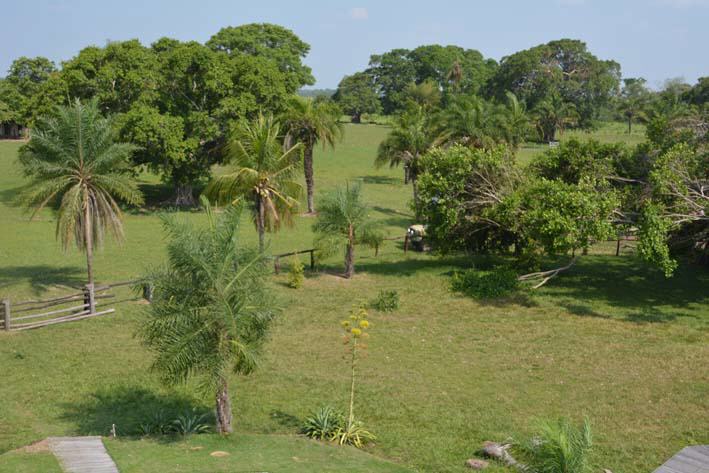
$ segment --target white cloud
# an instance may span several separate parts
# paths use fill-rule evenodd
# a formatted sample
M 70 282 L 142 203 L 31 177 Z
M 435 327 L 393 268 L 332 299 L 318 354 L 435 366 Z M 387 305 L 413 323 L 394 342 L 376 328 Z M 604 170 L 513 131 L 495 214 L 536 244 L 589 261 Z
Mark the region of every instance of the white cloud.
M 362 7 L 357 7 L 350 9 L 349 14 L 350 18 L 354 20 L 367 20 L 369 16 L 368 11 L 366 8 Z

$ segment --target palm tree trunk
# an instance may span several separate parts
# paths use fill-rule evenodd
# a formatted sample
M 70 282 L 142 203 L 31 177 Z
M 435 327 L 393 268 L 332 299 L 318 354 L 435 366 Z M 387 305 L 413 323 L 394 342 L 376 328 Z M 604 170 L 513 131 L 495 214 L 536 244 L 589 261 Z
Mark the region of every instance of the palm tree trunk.
M 225 379 L 221 379 L 219 390 L 216 395 L 216 413 L 217 429 L 218 433 L 224 434 L 233 433 L 232 418 L 232 414 L 227 382 Z
M 631 134 L 632 118 L 631 116 L 628 116 L 628 134 Z
M 94 285 L 93 262 L 93 231 L 91 219 L 91 212 L 90 197 L 86 189 L 84 191 L 84 232 L 85 246 L 87 261 L 87 265 L 88 285 Z
M 348 240 L 345 257 L 345 272 L 344 276 L 349 279 L 353 276 L 354 272 L 354 250 L 355 246 L 354 241 L 354 230 L 351 224 L 348 230 Z
M 257 214 L 256 217 L 257 229 L 259 240 L 259 251 L 263 252 L 265 248 L 265 208 L 262 201 L 261 197 L 257 195 L 256 200 L 256 210 Z
M 308 213 L 314 213 L 314 205 L 313 201 L 314 183 L 313 160 L 313 144 L 307 144 L 304 149 L 304 171 L 306 183 Z
M 412 174 L 410 178 L 412 185 L 413 193 L 413 197 L 415 213 L 416 218 L 418 219 L 420 215 L 420 210 L 418 190 L 417 177 L 416 175 Z

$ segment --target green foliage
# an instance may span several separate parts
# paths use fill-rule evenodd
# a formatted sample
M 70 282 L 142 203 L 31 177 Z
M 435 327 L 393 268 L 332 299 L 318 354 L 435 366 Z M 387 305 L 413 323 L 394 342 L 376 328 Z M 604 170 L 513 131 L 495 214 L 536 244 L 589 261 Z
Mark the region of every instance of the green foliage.
M 203 413 L 193 410 L 179 415 L 176 419 L 172 421 L 172 431 L 179 435 L 185 436 L 193 434 L 198 434 L 209 433 L 211 429 L 210 421 L 212 420 L 210 414 L 206 413 Z
M 158 410 L 153 412 L 149 418 L 138 426 L 137 434 L 140 435 L 145 436 L 166 435 L 172 433 L 173 425 L 173 420 L 164 410 Z
M 39 124 L 32 134 L 31 140 L 20 151 L 19 160 L 25 175 L 32 180 L 19 196 L 20 202 L 33 210 L 33 216 L 48 205 L 57 204 L 56 235 L 66 251 L 72 240 L 78 248 L 87 252 L 89 272 L 89 282 L 93 284 L 92 265 L 92 248 L 101 244 L 107 231 L 120 241 L 123 237 L 122 213 L 117 201 L 122 201 L 132 205 L 142 204 L 142 196 L 128 172 L 130 155 L 136 148 L 131 144 L 115 142 L 111 119 L 102 118 L 95 100 L 83 105 L 77 100 L 72 106 L 59 108 L 56 112 L 56 117 Z
M 375 309 L 381 312 L 392 312 L 398 310 L 400 303 L 400 297 L 398 291 L 394 290 L 380 290 L 376 298 L 372 301 L 371 306 Z
M 354 420 L 348 422 L 338 429 L 334 436 L 334 440 L 341 445 L 350 445 L 358 448 L 362 448 L 369 442 L 376 440 L 376 436 L 371 432 L 365 428 L 362 422 Z
M 566 419 L 560 419 L 555 422 L 541 422 L 537 435 L 521 448 L 530 471 L 534 473 L 589 473 L 592 469 L 588 459 L 593 443 L 590 422 L 586 419 L 581 427 L 574 426 Z
M 289 273 L 288 278 L 288 286 L 294 289 L 298 289 L 302 287 L 304 280 L 304 266 L 299 257 L 297 255 L 294 256 L 290 265 Z
M 171 217 L 164 217 L 164 225 L 169 237 L 167 263 L 147 276 L 154 284 L 154 298 L 140 332 L 147 347 L 156 354 L 152 368 L 159 373 L 164 381 L 171 384 L 184 382 L 193 377 L 197 377 L 203 390 L 211 395 L 217 393 L 227 396 L 227 379 L 231 372 L 247 374 L 255 369 L 259 352 L 277 309 L 266 282 L 269 273 L 266 260 L 262 253 L 243 248 L 236 237 L 241 212 L 239 208 L 229 207 L 218 219 L 208 211 L 209 224 L 208 228 L 199 228 Z M 216 409 L 220 412 L 219 395 Z
M 382 244 L 383 236 L 369 218 L 370 207 L 364 201 L 362 197 L 361 184 L 357 183 L 343 187 L 338 187 L 333 191 L 325 195 L 320 202 L 317 220 L 313 226 L 313 230 L 316 235 L 315 245 L 320 256 L 331 254 L 338 248 L 346 247 L 345 264 L 345 275 L 350 278 L 354 272 L 354 250 L 356 245 L 362 244 L 372 247 Z
M 640 217 L 638 229 L 638 234 L 639 240 L 637 248 L 639 254 L 643 259 L 660 267 L 664 272 L 666 277 L 671 277 L 677 266 L 677 261 L 671 257 L 667 240 L 669 231 L 673 228 L 672 221 L 668 218 L 663 216 L 662 208 L 656 204 L 648 203 L 643 208 Z
M 381 111 L 380 101 L 375 89 L 373 78 L 368 74 L 364 72 L 358 72 L 352 75 L 344 77 L 340 82 L 333 98 L 339 104 L 343 111 L 352 117 L 352 123 L 360 123 L 363 114 L 375 114 Z
M 33 125 L 38 116 L 36 112 L 36 100 L 42 93 L 48 81 L 55 75 L 57 70 L 53 62 L 46 58 L 42 57 L 29 58 L 23 56 L 13 61 L 5 78 L 0 80 L 0 122 L 15 122 L 24 126 Z
M 494 299 L 506 296 L 516 291 L 520 285 L 515 271 L 509 268 L 503 267 L 487 271 L 481 271 L 474 269 L 455 272 L 451 279 L 451 289 L 455 291 L 477 299 Z
M 571 184 L 577 184 L 584 178 L 588 178 L 600 180 L 612 175 L 617 172 L 616 168 L 621 164 L 631 159 L 629 148 L 621 143 L 609 143 L 605 144 L 594 140 L 581 141 L 572 137 L 555 148 L 551 148 L 538 156 L 532 161 L 530 167 L 534 174 L 549 180 L 558 180 Z M 618 174 L 622 174 L 622 170 L 618 170 Z
M 310 68 L 302 63 L 311 48 L 290 30 L 279 25 L 264 23 L 254 23 L 234 27 L 227 27 L 223 28 L 209 39 L 206 45 L 214 50 L 224 52 L 232 56 L 240 56 L 240 55 L 263 58 L 275 63 L 279 71 L 285 75 L 287 92 L 292 94 L 305 85 L 313 85 L 315 81 Z
M 325 440 L 329 441 L 334 440 L 345 425 L 345 417 L 341 412 L 331 406 L 323 406 L 308 417 L 306 419 L 302 428 L 302 433 L 311 438 L 318 440 Z

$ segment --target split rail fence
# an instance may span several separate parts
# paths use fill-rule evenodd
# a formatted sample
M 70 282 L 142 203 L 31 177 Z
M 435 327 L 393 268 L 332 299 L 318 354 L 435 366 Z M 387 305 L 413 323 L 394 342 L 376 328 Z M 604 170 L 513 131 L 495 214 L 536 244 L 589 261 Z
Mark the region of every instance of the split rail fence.
M 114 313 L 114 308 L 102 308 L 109 303 L 113 305 L 130 300 L 138 300 L 135 297 L 121 300 L 115 300 L 116 295 L 109 292 L 115 288 L 140 284 L 140 281 L 127 281 L 100 286 L 86 285 L 82 291 L 54 298 L 13 302 L 9 299 L 3 299 L 0 305 L 0 329 L 7 331 L 19 331 L 33 329 L 63 323 L 71 322 Z M 152 293 L 151 287 L 147 284 L 143 284 L 143 297 L 150 300 Z

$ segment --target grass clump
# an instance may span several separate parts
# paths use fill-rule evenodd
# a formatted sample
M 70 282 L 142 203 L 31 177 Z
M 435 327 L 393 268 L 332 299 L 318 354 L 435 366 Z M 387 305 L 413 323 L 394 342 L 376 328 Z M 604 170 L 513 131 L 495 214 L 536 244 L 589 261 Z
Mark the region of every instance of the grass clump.
M 400 297 L 397 290 L 380 290 L 376 298 L 371 302 L 371 307 L 381 312 L 392 312 L 398 310 L 400 303 Z
M 519 289 L 519 282 L 515 271 L 507 267 L 503 267 L 487 271 L 480 271 L 473 269 L 462 271 L 457 271 L 453 274 L 451 282 L 451 289 L 456 292 L 462 293 L 470 297 L 477 299 L 492 299 L 506 296 L 514 292 Z
M 300 259 L 296 255 L 293 259 L 290 265 L 289 273 L 288 278 L 288 286 L 294 289 L 298 289 L 302 287 L 304 280 L 304 266 Z
M 580 427 L 575 426 L 567 419 L 562 418 L 556 421 L 547 421 L 540 424 L 538 433 L 526 444 L 521 447 L 522 453 L 526 460 L 529 471 L 536 473 L 589 473 L 591 469 L 588 458 L 593 443 L 590 422 L 586 418 Z

